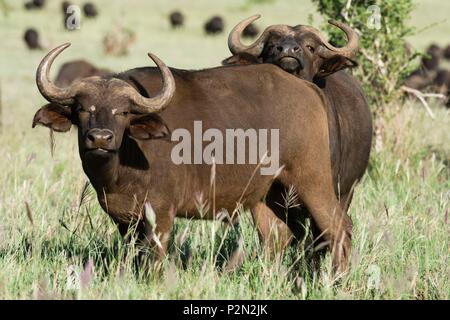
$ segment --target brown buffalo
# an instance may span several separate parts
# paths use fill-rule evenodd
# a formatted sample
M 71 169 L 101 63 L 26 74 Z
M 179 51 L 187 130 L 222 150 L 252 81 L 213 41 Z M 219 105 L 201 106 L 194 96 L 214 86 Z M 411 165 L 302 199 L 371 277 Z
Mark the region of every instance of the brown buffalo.
M 427 49 L 424 56 L 422 57 L 421 62 L 419 68 L 412 72 L 405 80 L 405 86 L 418 90 L 422 90 L 431 85 L 432 85 L 434 80 L 437 75 L 441 58 L 443 54 L 443 50 L 439 46 L 435 44 L 431 44 Z
M 36 9 L 42 9 L 45 5 L 45 0 L 30 0 L 32 1 L 27 1 L 24 5 L 25 9 L 29 10 Z
M 98 10 L 96 6 L 92 2 L 88 2 L 83 5 L 83 12 L 86 18 L 94 18 L 98 16 Z
M 67 86 L 71 84 L 76 80 L 89 77 L 96 76 L 104 76 L 108 75 L 112 73 L 110 70 L 97 68 L 89 62 L 82 60 L 76 60 L 74 61 L 68 62 L 62 65 L 59 71 L 55 81 L 56 85 L 63 87 Z
M 42 48 L 40 41 L 39 34 L 37 30 L 33 28 L 28 28 L 25 32 L 23 38 L 29 50 L 43 49 Z
M 245 38 L 253 38 L 257 36 L 259 32 L 259 31 L 258 27 L 254 24 L 253 23 L 249 25 L 243 30 L 242 35 Z
M 204 29 L 207 34 L 214 35 L 218 34 L 223 32 L 224 26 L 224 21 L 222 17 L 220 16 L 214 16 L 211 18 L 205 23 L 204 28 Z
M 179 28 L 183 26 L 184 22 L 184 16 L 180 11 L 176 10 L 177 11 L 173 11 L 169 16 L 170 23 L 173 29 L 174 28 Z
M 41 93 L 50 103 L 36 112 L 32 127 L 40 124 L 60 132 L 68 131 L 73 123 L 78 129 L 79 152 L 83 168 L 96 191 L 101 206 L 119 226 L 123 235 L 130 224 L 137 221 L 142 240 L 155 248 L 159 256 L 164 256 L 175 216 L 191 218 L 214 218 L 216 213 L 213 208 L 225 210 L 233 216 L 238 202 L 244 208 L 253 208 L 261 201 L 275 179 L 280 184 L 294 186 L 302 203 L 306 206 L 332 247 L 334 265 L 339 271 L 346 267 L 350 248 L 351 221 L 341 208 L 334 192 L 329 141 L 329 131 L 326 99 L 316 86 L 295 77 L 270 64 L 222 67 L 198 71 L 187 71 L 167 68 L 161 60 L 150 55 L 159 68 L 136 68 L 117 75 L 83 79 L 66 88 L 61 88 L 52 83 L 48 77 L 53 60 L 70 44 L 65 44 L 54 49 L 42 60 L 37 72 L 37 84 Z M 171 157 L 174 146 L 171 136 L 178 128 L 194 135 L 194 121 L 201 121 L 204 129 L 215 129 L 222 133 L 228 128 L 279 129 L 279 162 L 283 169 L 274 176 L 260 174 L 257 164 L 228 165 L 217 163 L 214 173 L 216 184 L 211 193 L 211 164 L 175 164 Z M 199 213 L 197 199 L 202 195 L 214 205 L 208 213 Z M 143 218 L 145 203 L 150 203 L 156 213 L 154 224 Z
M 371 149 L 372 131 L 372 123 L 371 114 L 363 91 L 356 79 L 343 70 L 356 64 L 354 60 L 358 49 L 358 35 L 350 27 L 343 23 L 335 21 L 329 22 L 345 32 L 348 42 L 345 47 L 337 48 L 327 42 L 316 28 L 300 25 L 293 27 L 285 25 L 276 25 L 266 28 L 257 41 L 248 46 L 244 46 L 240 41 L 241 32 L 251 23 L 261 16 L 257 15 L 244 20 L 233 29 L 229 36 L 229 49 L 235 55 L 223 61 L 225 65 L 234 64 L 271 63 L 292 74 L 299 78 L 310 81 L 317 85 L 325 95 L 328 101 L 327 108 L 332 165 L 335 191 L 340 201 L 341 207 L 346 213 L 351 202 L 355 184 L 361 179 L 367 168 Z M 259 223 L 266 226 L 264 230 L 260 230 L 262 239 L 270 239 L 268 232 L 270 226 L 273 222 L 280 224 L 278 220 L 273 221 L 272 211 L 282 220 L 287 220 L 290 228 L 296 238 L 303 238 L 303 228 L 299 222 L 302 216 L 307 216 L 309 208 L 295 209 L 290 209 L 286 215 L 286 208 L 278 204 L 283 203 L 283 195 L 286 191 L 287 185 L 275 184 L 266 198 L 266 203 L 270 210 L 265 205 L 260 205 Z M 313 223 L 313 231 L 315 238 L 320 234 Z M 282 234 L 289 235 L 285 230 Z
M 450 60 L 450 44 L 446 46 L 444 50 L 443 48 L 443 57 L 448 60 Z
M 447 96 L 446 105 L 448 107 L 450 107 L 450 70 L 446 70 L 442 69 L 444 70 L 439 70 L 434 80 L 434 81 L 433 85 L 435 90 L 439 93 L 443 94 Z

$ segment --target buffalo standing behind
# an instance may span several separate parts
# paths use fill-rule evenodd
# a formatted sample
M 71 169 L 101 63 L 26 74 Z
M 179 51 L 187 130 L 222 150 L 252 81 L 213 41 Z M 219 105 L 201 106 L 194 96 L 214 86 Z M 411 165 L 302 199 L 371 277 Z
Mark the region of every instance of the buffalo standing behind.
M 215 16 L 213 17 L 205 23 L 204 28 L 206 33 L 209 34 L 213 35 L 218 34 L 223 32 L 224 28 L 224 21 L 222 17 L 218 16 Z

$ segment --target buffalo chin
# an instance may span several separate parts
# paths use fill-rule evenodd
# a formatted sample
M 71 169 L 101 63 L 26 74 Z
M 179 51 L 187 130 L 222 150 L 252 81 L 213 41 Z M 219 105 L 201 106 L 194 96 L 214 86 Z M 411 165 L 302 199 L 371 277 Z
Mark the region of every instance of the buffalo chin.
M 280 58 L 277 63 L 282 69 L 288 72 L 292 73 L 298 70 L 298 69 L 302 68 L 302 66 L 299 60 L 293 57 L 282 57 L 284 58 Z
M 89 158 L 106 158 L 111 156 L 116 153 L 114 150 L 110 150 L 99 148 L 97 149 L 91 149 L 85 150 L 84 155 L 84 157 Z

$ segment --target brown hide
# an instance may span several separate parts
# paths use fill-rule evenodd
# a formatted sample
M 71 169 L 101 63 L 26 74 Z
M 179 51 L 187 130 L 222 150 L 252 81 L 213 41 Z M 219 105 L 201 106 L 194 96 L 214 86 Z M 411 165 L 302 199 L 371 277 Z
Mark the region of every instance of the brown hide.
M 55 84 L 59 86 L 64 87 L 68 86 L 76 80 L 93 76 L 105 76 L 113 73 L 106 69 L 100 69 L 96 67 L 90 63 L 84 60 L 76 60 L 74 61 L 68 62 L 62 65 L 55 80 Z

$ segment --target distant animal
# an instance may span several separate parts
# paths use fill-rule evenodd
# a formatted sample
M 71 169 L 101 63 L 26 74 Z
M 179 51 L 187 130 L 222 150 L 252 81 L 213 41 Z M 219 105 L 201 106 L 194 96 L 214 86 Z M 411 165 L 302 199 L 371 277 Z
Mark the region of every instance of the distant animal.
M 442 59 L 443 50 L 436 44 L 432 44 L 427 48 L 426 53 L 427 57 L 423 57 L 422 61 L 425 67 L 430 70 L 436 70 L 438 67 L 440 63 L 441 57 Z
M 36 9 L 42 9 L 45 5 L 45 0 L 33 0 L 26 2 L 24 5 L 25 9 L 29 10 Z
M 64 87 L 71 85 L 75 80 L 77 80 L 94 76 L 105 76 L 113 74 L 113 72 L 107 69 L 98 68 L 89 62 L 85 60 L 75 60 L 63 64 L 60 68 L 55 80 L 55 83 L 57 86 Z
M 443 51 L 443 57 L 448 60 L 450 60 L 450 43 Z
M 422 90 L 432 84 L 437 74 L 440 61 L 443 51 L 440 47 L 435 44 L 431 44 L 427 49 L 424 56 L 422 57 L 421 62 L 419 68 L 412 72 L 405 80 L 405 86 L 418 90 Z
M 28 28 L 25 32 L 23 38 L 29 50 L 43 49 L 40 43 L 39 34 L 37 30 L 33 28 Z
M 354 187 L 362 177 L 367 169 L 371 150 L 372 132 L 372 119 L 370 110 L 362 88 L 356 79 L 344 70 L 356 65 L 355 59 L 359 48 L 359 36 L 351 27 L 344 23 L 332 20 L 328 22 L 345 32 L 348 42 L 341 48 L 332 46 L 315 27 L 303 25 L 293 26 L 283 25 L 274 25 L 267 27 L 256 41 L 248 46 L 241 43 L 240 38 L 245 28 L 261 16 L 255 15 L 238 23 L 229 34 L 228 45 L 233 56 L 223 61 L 224 65 L 237 64 L 253 64 L 270 63 L 297 77 L 314 83 L 325 95 L 329 103 L 327 107 L 332 169 L 335 191 L 340 200 L 342 211 L 346 213 L 351 203 Z M 266 198 L 266 206 L 261 205 L 256 216 L 265 221 L 275 221 L 286 219 L 286 208 L 279 205 L 283 200 L 283 196 L 287 193 L 289 186 L 273 184 Z M 288 227 L 297 239 L 304 238 L 303 227 L 299 225 L 300 217 L 309 216 L 308 207 L 288 209 Z M 316 228 L 317 221 L 313 220 L 312 227 L 313 234 L 316 239 L 320 236 L 320 228 Z M 270 238 L 267 230 L 260 230 L 262 239 Z M 287 231 L 278 233 L 288 235 Z
M 259 30 L 256 25 L 252 23 L 253 24 L 250 24 L 246 27 L 245 28 L 242 33 L 242 36 L 246 38 L 253 38 L 257 36 L 259 32 Z
M 173 11 L 169 16 L 170 23 L 173 29 L 174 28 L 178 28 L 183 26 L 184 22 L 184 18 L 183 14 L 179 11 Z
M 114 76 L 85 78 L 65 88 L 57 87 L 48 77 L 53 61 L 69 44 L 54 48 L 41 62 L 36 73 L 37 88 L 50 103 L 39 109 L 33 118 L 33 127 L 40 124 L 59 132 L 68 132 L 73 124 L 78 128 L 78 146 L 83 169 L 95 190 L 100 204 L 118 226 L 121 235 L 126 235 L 129 227 L 136 225 L 136 235 L 154 250 L 160 259 L 165 256 L 175 217 L 215 219 L 216 211 L 199 212 L 198 205 L 201 194 L 209 204 L 214 194 L 214 206 L 234 218 L 236 203 L 240 203 L 243 209 L 251 209 L 261 201 L 275 179 L 284 185 L 292 185 L 298 193 L 298 199 L 308 208 L 318 224 L 332 250 L 333 265 L 336 271 L 345 271 L 350 255 L 351 223 L 342 210 L 334 191 L 331 167 L 327 113 L 327 100 L 317 86 L 292 76 L 274 65 L 266 64 L 221 67 L 197 71 L 170 69 L 154 55 L 149 54 L 159 68 L 135 68 Z M 277 157 L 283 168 L 275 176 L 260 174 L 257 162 L 250 164 L 216 164 L 215 169 L 215 190 L 211 192 L 211 165 L 206 163 L 192 165 L 172 160 L 173 150 L 178 144 L 173 134 L 182 132 L 193 137 L 196 120 L 201 122 L 202 130 L 212 129 L 223 137 L 227 128 L 236 128 L 260 130 L 278 130 Z M 146 220 L 144 211 L 153 213 Z
M 222 33 L 224 28 L 224 21 L 222 17 L 218 16 L 213 16 L 212 18 L 205 23 L 204 28 L 206 33 L 209 34 L 213 34 L 211 35 Z
M 43 8 L 45 5 L 45 0 L 33 0 L 34 5 L 38 8 Z
M 448 70 L 439 70 L 434 81 L 433 86 L 435 91 L 439 93 L 443 94 L 447 96 L 447 101 L 446 106 L 449 107 L 450 105 L 450 71 Z
M 98 10 L 96 6 L 91 2 L 88 2 L 83 5 L 83 9 L 84 15 L 88 18 L 93 18 L 97 16 L 98 14 Z

